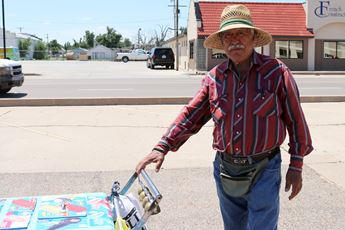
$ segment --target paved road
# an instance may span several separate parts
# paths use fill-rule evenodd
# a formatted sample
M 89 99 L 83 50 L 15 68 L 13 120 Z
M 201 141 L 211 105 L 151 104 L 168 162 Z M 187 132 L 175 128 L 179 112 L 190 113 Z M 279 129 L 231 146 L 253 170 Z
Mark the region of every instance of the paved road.
M 200 85 L 202 75 L 197 75 L 182 71 L 178 72 L 174 70 L 158 69 L 147 69 L 144 62 L 130 62 L 126 63 L 118 62 L 98 62 L 94 61 L 90 62 L 70 61 L 23 61 L 23 73 L 27 73 L 25 82 L 23 86 L 18 88 L 14 88 L 5 98 L 21 98 L 25 99 L 36 98 L 66 98 L 103 97 L 190 97 L 195 94 Z M 332 75 L 328 76 L 315 76 L 296 75 L 296 79 L 302 96 L 319 95 L 345 95 L 345 77 Z

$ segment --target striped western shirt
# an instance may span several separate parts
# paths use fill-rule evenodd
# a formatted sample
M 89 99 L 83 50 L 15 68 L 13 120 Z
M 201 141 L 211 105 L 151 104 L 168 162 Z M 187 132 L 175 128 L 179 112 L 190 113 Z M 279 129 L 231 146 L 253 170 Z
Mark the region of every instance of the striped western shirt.
M 188 105 L 183 108 L 181 112 L 155 147 L 161 149 L 165 154 L 169 151 L 175 151 L 192 135 L 196 133 L 212 118 L 214 122 L 213 139 L 213 148 L 218 151 L 240 156 L 246 156 L 258 154 L 279 147 L 285 139 L 287 129 L 289 136 L 289 144 L 290 162 L 289 169 L 301 171 L 303 164 L 303 157 L 313 150 L 312 143 L 309 131 L 300 103 L 298 88 L 289 69 L 279 60 L 253 52 L 251 66 L 248 74 L 240 78 L 231 61 L 228 60 L 211 69 L 203 79 L 201 87 Z

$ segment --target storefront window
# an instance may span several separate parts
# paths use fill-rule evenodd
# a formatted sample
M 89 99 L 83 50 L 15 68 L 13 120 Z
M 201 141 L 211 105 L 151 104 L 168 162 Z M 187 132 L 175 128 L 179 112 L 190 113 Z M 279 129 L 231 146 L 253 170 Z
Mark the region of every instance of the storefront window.
M 295 59 L 303 59 L 303 41 L 293 40 L 289 41 L 276 41 L 275 44 L 275 54 L 276 58 Z
M 345 42 L 337 42 L 337 57 L 341 59 L 344 59 L 345 57 Z
M 189 57 L 190 59 L 194 59 L 194 42 L 190 42 L 189 45 Z
M 324 42 L 324 58 L 328 58 L 332 59 L 336 58 L 336 42 Z
M 331 59 L 345 59 L 345 41 L 326 41 L 328 42 L 324 42 L 324 58 Z
M 288 58 L 288 41 L 276 41 L 276 45 L 275 50 L 276 58 Z

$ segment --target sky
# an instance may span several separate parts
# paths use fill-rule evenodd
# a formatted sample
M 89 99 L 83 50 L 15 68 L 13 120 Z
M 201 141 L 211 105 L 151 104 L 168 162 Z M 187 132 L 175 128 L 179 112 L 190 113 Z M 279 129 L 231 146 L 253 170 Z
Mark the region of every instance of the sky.
M 88 30 L 96 35 L 105 33 L 107 26 L 114 29 L 125 38 L 129 38 L 135 44 L 137 40 L 140 28 L 140 34 L 149 38 L 153 36 L 155 32 L 160 33 L 161 28 L 174 28 L 174 0 L 90 0 L 3 0 L 5 7 L 5 24 L 6 30 L 13 32 L 23 32 L 36 35 L 46 41 L 50 41 L 56 39 L 62 46 L 66 42 L 73 43 L 73 39 L 78 41 L 85 35 L 85 31 Z M 179 22 L 179 27 L 186 27 L 188 16 L 190 0 L 179 0 L 180 9 Z M 258 2 L 262 1 L 267 2 L 303 2 L 306 0 L 255 0 Z M 174 36 L 174 30 L 168 30 L 167 38 Z M 253 0 L 241 0 L 248 2 Z

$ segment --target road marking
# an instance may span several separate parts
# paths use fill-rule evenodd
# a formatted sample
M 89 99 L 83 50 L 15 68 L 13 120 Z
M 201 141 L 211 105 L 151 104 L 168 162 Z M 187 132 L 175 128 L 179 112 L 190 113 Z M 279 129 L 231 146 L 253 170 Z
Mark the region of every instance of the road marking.
M 326 90 L 330 89 L 331 90 L 338 89 L 336 90 L 343 89 L 343 87 L 299 87 L 299 89 L 313 89 L 317 90 L 322 89 L 320 90 L 328 89 Z
M 131 91 L 135 90 L 133 88 L 129 89 L 121 89 L 117 88 L 119 89 L 76 89 L 79 91 Z

